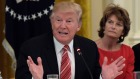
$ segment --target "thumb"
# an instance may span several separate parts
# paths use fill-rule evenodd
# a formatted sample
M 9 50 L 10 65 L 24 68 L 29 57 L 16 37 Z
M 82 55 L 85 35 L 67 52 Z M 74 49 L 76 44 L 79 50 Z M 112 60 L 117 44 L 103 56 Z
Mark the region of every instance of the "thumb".
M 107 57 L 104 57 L 104 60 L 103 65 L 107 65 L 108 60 Z
M 42 65 L 42 61 L 41 57 L 38 57 L 37 59 L 38 65 Z

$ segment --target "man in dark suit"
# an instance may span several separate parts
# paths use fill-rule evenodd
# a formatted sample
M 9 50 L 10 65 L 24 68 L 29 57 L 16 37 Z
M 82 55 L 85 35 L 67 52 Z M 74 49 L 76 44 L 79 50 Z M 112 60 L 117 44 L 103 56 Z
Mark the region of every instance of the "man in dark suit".
M 24 43 L 22 47 L 21 47 L 19 59 L 17 62 L 16 77 L 16 79 L 32 79 L 30 78 L 37 79 L 47 79 L 48 74 L 49 75 L 57 75 L 59 79 L 99 79 L 100 75 L 101 75 L 103 79 L 112 79 L 116 77 L 118 75 L 122 73 L 121 69 L 124 67 L 124 59 L 121 57 L 116 60 L 111 64 L 107 66 L 107 58 L 105 57 L 104 63 L 102 67 L 102 74 L 101 72 L 101 68 L 99 64 L 99 57 L 98 50 L 96 45 L 93 41 L 83 37 L 76 35 L 75 35 L 77 31 L 79 31 L 81 27 L 81 19 L 82 11 L 81 6 L 77 4 L 72 2 L 61 2 L 59 3 L 54 5 L 50 18 L 52 26 L 52 33 L 45 34 L 41 36 L 32 39 Z M 64 57 L 65 58 L 65 59 L 68 64 L 64 67 L 62 62 Z M 65 57 L 64 56 L 63 51 L 64 53 L 63 47 L 66 48 L 65 45 L 69 48 L 65 51 L 65 56 L 67 53 L 67 57 Z M 64 72 L 68 73 L 64 76 L 62 73 Z M 68 68 L 68 71 L 64 71 Z M 63 78 L 60 76 L 63 75 Z
M 135 71 L 140 71 L 140 43 L 137 44 L 132 47 L 132 48 L 134 52 L 135 57 L 134 70 Z

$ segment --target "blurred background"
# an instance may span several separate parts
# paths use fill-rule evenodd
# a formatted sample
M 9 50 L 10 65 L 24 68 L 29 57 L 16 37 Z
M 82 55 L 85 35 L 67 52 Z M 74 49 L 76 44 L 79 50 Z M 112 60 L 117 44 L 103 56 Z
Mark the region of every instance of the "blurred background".
M 113 3 L 117 4 L 126 9 L 129 13 L 131 21 L 131 28 L 129 34 L 125 39 L 124 43 L 128 45 L 132 46 L 140 42 L 140 26 L 139 28 L 140 22 L 140 10 L 139 8 L 140 0 L 0 0 L 0 69 L 3 79 L 14 79 L 15 74 L 16 62 L 17 58 L 18 60 L 19 49 L 22 43 L 27 40 L 33 37 L 37 36 L 46 32 L 51 32 L 50 24 L 49 21 L 48 16 L 49 18 L 49 13 L 51 10 L 55 2 L 64 1 L 72 1 L 78 3 L 82 6 L 83 11 L 82 22 L 83 22 L 81 30 L 78 33 L 79 35 L 84 36 L 88 38 L 93 40 L 97 40 L 99 38 L 97 32 L 99 28 L 99 23 L 102 16 L 103 11 L 108 4 Z

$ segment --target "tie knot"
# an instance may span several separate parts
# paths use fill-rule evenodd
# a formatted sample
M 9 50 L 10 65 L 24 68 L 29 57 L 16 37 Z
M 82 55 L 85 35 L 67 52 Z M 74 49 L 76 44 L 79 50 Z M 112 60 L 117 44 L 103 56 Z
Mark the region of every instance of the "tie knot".
M 63 50 L 68 50 L 69 48 L 68 44 L 67 46 L 66 44 L 63 48 Z

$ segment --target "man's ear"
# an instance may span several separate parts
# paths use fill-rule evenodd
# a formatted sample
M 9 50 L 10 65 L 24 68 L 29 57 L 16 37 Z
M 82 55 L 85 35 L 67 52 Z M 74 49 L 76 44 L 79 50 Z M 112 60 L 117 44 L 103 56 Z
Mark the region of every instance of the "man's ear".
M 82 21 L 80 21 L 78 25 L 77 31 L 79 31 L 80 30 L 82 25 Z

